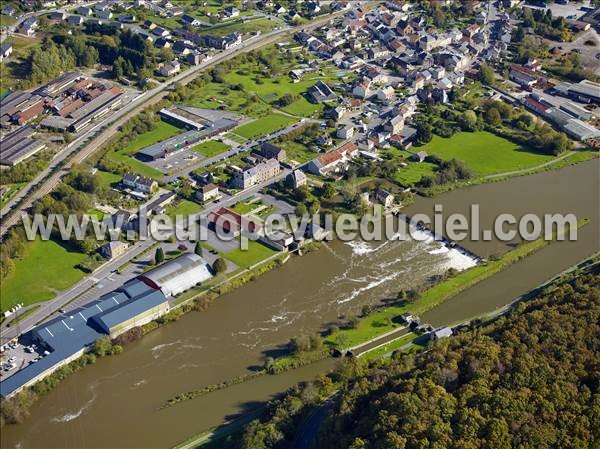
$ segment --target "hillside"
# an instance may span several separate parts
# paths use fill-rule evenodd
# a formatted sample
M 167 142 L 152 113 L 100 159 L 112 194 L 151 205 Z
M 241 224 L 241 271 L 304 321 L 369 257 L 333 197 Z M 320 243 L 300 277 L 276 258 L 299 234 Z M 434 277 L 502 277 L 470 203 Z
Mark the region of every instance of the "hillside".
M 517 448 L 596 448 L 600 440 L 600 396 L 598 391 L 600 368 L 600 275 L 587 274 L 567 281 L 526 303 L 522 303 L 508 315 L 497 319 L 493 322 L 438 342 L 431 350 L 414 356 L 406 354 L 366 366 L 346 361 L 331 378 L 343 385 L 328 416 L 320 419 L 317 448 L 419 449 L 423 448 L 490 449 Z M 297 390 L 270 406 L 268 420 L 249 424 L 244 436 L 245 448 L 293 447 L 301 433 L 315 430 L 307 429 L 317 403 L 333 390 L 328 381 L 321 380 Z

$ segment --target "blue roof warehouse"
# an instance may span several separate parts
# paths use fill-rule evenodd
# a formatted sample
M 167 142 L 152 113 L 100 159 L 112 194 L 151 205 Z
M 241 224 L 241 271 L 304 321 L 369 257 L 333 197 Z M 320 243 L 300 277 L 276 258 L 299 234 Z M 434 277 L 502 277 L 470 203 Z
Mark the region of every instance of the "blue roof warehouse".
M 190 287 L 209 278 L 205 274 L 207 270 L 206 262 L 200 257 L 194 254 L 185 254 L 126 283 L 118 289 L 81 308 L 71 311 L 67 314 L 43 323 L 31 331 L 32 340 L 49 354 L 23 368 L 0 382 L 0 396 L 9 397 L 32 385 L 66 364 L 76 359 L 88 351 L 97 339 L 107 335 L 113 338 L 136 326 L 140 326 L 168 312 L 169 304 L 167 299 L 173 292 L 169 286 L 172 282 Z M 155 270 L 159 274 L 170 272 L 168 285 L 163 286 L 159 277 L 153 276 Z M 199 276 L 201 272 L 205 275 Z

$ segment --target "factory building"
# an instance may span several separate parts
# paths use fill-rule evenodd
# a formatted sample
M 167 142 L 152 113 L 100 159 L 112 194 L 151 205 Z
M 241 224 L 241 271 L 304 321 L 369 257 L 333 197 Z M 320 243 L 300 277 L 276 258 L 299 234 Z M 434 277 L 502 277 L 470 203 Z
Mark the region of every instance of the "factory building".
M 125 284 L 120 288 L 81 308 L 68 312 L 37 327 L 31 331 L 32 340 L 49 353 L 36 362 L 23 368 L 0 383 L 0 396 L 8 397 L 37 382 L 61 367 L 79 357 L 91 348 L 97 339 L 107 335 L 113 338 L 135 326 L 140 326 L 169 311 L 168 301 L 162 291 L 152 288 L 137 278 Z
M 212 277 L 209 267 L 205 260 L 201 257 L 192 253 L 188 253 L 169 261 L 158 267 L 143 274 L 138 278 L 153 288 L 160 289 L 166 297 L 175 296 Z

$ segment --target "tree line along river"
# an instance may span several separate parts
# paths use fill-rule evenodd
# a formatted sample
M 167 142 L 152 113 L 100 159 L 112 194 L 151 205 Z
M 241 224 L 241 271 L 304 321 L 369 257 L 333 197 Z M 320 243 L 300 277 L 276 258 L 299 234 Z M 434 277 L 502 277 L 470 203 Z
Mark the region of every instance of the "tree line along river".
M 374 304 L 400 290 L 418 286 L 433 274 L 441 274 L 451 267 L 464 268 L 473 264 L 471 260 L 435 241 L 342 242 L 334 241 L 317 251 L 292 259 L 283 266 L 220 298 L 205 311 L 192 313 L 128 346 L 122 355 L 101 359 L 94 365 L 72 375 L 34 405 L 29 418 L 24 424 L 2 428 L 2 447 L 70 447 L 75 448 L 110 447 L 168 447 L 239 414 L 252 409 L 299 381 L 310 379 L 333 366 L 331 359 L 275 376 L 264 376 L 164 409 L 160 406 L 174 395 L 239 376 L 262 364 L 265 356 L 277 354 L 293 336 L 318 332 L 339 319 L 357 314 L 365 303 Z M 553 243 L 424 314 L 424 320 L 436 326 L 465 319 L 494 310 L 600 249 L 600 159 L 558 170 L 459 190 L 430 199 L 420 198 L 405 213 L 432 212 L 434 203 L 443 204 L 445 216 L 455 212 L 468 213 L 471 204 L 480 204 L 481 228 L 492 228 L 493 219 L 500 213 L 511 213 L 518 217 L 526 213 L 573 213 L 578 217 L 591 219 L 590 223 L 579 230 L 578 241 Z M 511 244 L 492 242 L 464 242 L 466 248 L 484 257 L 511 249 Z

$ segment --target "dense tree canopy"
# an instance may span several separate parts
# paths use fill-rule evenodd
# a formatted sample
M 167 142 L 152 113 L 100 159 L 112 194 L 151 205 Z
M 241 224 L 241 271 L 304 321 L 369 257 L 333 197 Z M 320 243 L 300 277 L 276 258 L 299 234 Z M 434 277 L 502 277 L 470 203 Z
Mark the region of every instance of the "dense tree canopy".
M 600 325 L 600 274 L 585 274 L 553 286 L 536 298 L 520 304 L 508 314 L 482 327 L 477 327 L 436 343 L 429 351 L 416 355 L 398 354 L 388 361 L 373 362 L 367 366 L 347 360 L 330 378 L 346 379 L 328 418 L 321 419 L 317 448 L 418 449 L 433 448 L 456 449 L 479 448 L 499 449 L 590 448 L 597 447 L 600 436 L 599 376 L 598 372 Z M 283 399 L 271 405 L 267 421 L 254 421 L 246 429 L 243 447 L 288 448 L 316 404 L 334 390 L 321 378 L 312 384 L 294 390 Z

